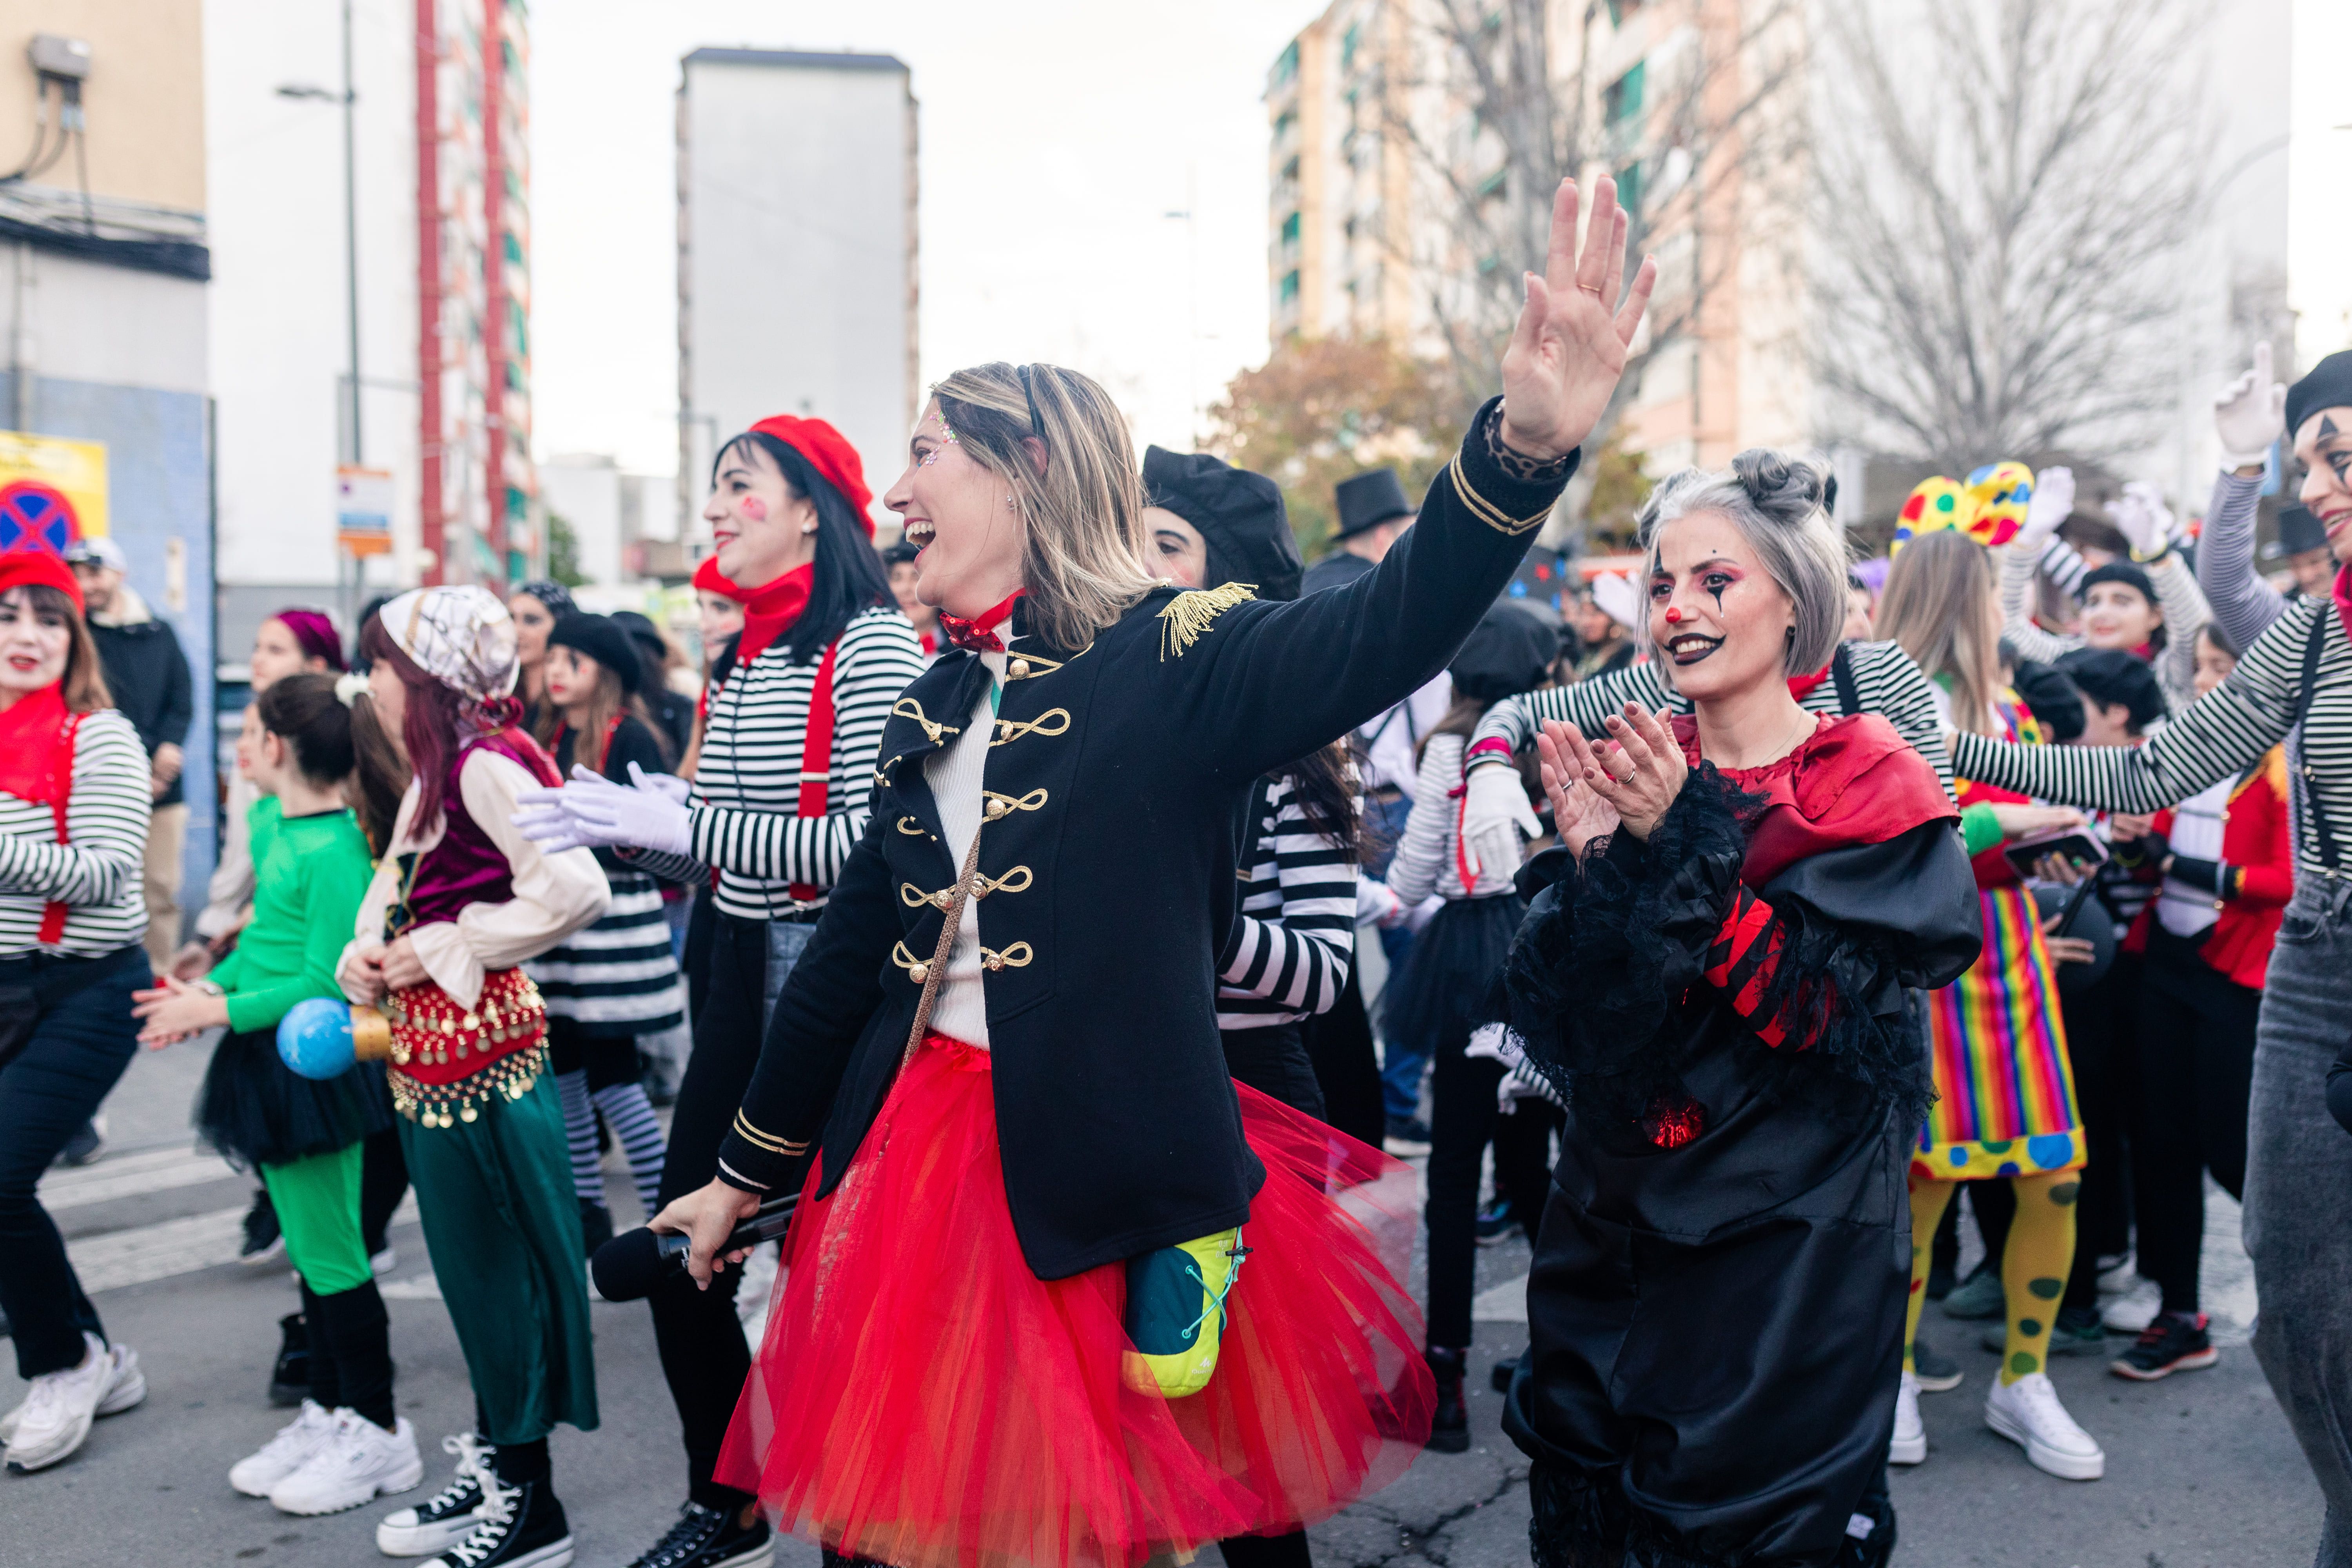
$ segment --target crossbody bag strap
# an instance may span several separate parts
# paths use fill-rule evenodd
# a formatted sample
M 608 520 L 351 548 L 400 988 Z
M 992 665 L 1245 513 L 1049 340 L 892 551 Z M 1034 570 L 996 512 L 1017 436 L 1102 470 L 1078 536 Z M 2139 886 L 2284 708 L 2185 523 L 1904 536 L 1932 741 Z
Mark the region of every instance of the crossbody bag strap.
M 2332 871 L 2342 868 L 2335 837 L 2319 792 L 2317 775 L 2309 760 L 2307 733 L 2299 763 L 2305 805 L 2319 848 L 2322 863 Z M 2305 725 L 2313 702 L 2318 670 L 2333 605 L 2323 605 L 2321 613 L 2315 620 L 2304 650 L 2295 713 L 2295 725 Z
M 63 726 L 62 743 L 65 778 L 62 788 L 57 790 L 51 802 L 57 843 L 68 844 L 68 817 L 78 731 L 83 714 L 69 714 Z M 55 945 L 61 941 L 71 907 L 61 901 L 52 900 L 46 902 L 36 942 L 45 945 Z
M 910 1061 L 927 1034 L 938 994 L 950 958 L 961 921 L 976 874 L 984 821 L 974 825 L 971 841 L 943 919 L 940 936 L 923 978 L 923 988 L 901 1058 L 901 1072 Z
M 1832 656 L 1830 671 L 1838 700 L 1840 715 L 1847 717 L 1858 715 L 1863 710 L 1850 654 L 1850 644 L 1841 641 Z
M 795 816 L 802 818 L 822 817 L 827 814 L 830 765 L 836 716 L 834 684 L 839 640 L 828 646 L 816 668 L 804 726 L 803 749 L 798 766 L 798 799 Z M 789 885 L 790 897 L 803 901 L 819 898 L 824 890 L 811 884 L 794 883 Z

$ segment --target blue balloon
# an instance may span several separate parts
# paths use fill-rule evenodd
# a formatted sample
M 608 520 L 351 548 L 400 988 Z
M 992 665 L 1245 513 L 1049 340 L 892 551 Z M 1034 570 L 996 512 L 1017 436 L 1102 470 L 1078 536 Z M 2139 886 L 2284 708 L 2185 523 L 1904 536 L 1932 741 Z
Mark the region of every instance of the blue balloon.
M 315 997 L 298 1003 L 284 1015 L 277 1029 L 278 1052 L 287 1067 L 299 1076 L 315 1080 L 331 1079 L 352 1068 L 355 1058 L 351 1005 L 333 998 Z

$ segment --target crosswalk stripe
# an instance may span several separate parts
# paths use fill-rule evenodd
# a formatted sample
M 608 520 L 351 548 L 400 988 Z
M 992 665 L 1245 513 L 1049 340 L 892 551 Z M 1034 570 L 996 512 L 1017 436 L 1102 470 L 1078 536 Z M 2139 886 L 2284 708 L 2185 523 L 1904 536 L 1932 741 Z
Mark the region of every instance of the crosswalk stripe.
M 150 1282 L 236 1261 L 242 1242 L 245 1205 L 151 1225 L 77 1238 L 68 1243 L 68 1255 L 85 1291 L 91 1294 Z M 413 1223 L 417 1219 L 416 1198 L 412 1191 L 393 1215 L 391 1225 Z M 276 1274 L 286 1267 L 280 1263 L 258 1273 Z
M 44 1177 L 37 1193 L 43 1206 L 53 1213 L 122 1198 L 138 1196 L 235 1178 L 238 1173 L 216 1154 L 196 1152 L 191 1145 L 184 1145 L 103 1160 L 90 1166 L 54 1170 Z

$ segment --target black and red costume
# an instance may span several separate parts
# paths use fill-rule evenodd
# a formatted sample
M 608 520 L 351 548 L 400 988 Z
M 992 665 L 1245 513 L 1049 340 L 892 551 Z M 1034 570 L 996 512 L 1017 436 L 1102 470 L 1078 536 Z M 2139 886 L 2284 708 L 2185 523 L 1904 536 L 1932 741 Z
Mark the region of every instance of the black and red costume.
M 1510 1394 L 1506 1427 L 1531 1458 L 1532 1541 L 1538 1568 L 1830 1563 L 1879 1479 L 1893 1424 L 1902 1354 L 1908 1249 L 1905 1169 L 1930 1089 L 1921 1026 L 1905 990 L 1948 984 L 1977 958 L 1982 929 L 1956 812 L 1933 769 L 1876 715 L 1827 719 L 1786 758 L 1760 769 L 1724 771 L 1699 761 L 1693 720 L 1674 721 L 1694 772 L 1646 842 L 1621 830 L 1575 860 L 1557 850 L 1528 863 L 1520 885 L 1533 899 L 1505 973 L 1507 1015 L 1532 1063 L 1566 1094 L 1570 1113 L 1529 1282 L 1530 1346 Z

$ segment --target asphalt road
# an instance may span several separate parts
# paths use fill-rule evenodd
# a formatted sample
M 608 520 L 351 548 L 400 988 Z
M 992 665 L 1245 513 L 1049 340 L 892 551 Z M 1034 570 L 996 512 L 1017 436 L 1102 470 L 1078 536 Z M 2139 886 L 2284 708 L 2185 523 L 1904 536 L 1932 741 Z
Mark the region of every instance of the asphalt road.
M 229 1491 L 225 1472 L 285 1419 L 264 1400 L 278 1318 L 296 1305 L 287 1271 L 231 1263 L 247 1183 L 186 1147 L 185 1112 L 205 1061 L 202 1046 L 141 1058 L 109 1106 L 110 1152 L 84 1171 L 54 1173 L 48 1191 L 112 1336 L 140 1350 L 152 1390 L 142 1408 L 103 1422 L 74 1461 L 31 1478 L 0 1476 L 0 1568 L 96 1568 L 166 1560 L 176 1568 L 268 1568 L 378 1563 L 371 1532 L 387 1503 L 319 1521 L 292 1519 Z M 2311 1561 L 2321 1511 L 2316 1489 L 2249 1352 L 2229 1348 L 2219 1368 L 2148 1385 L 2124 1384 L 2097 1365 L 2062 1360 L 2055 1374 L 2070 1406 L 2108 1451 L 2106 1479 L 2072 1484 L 2043 1476 L 1981 1424 L 1980 1401 L 1996 1357 L 1974 1346 L 1972 1327 L 1939 1321 L 1929 1321 L 1969 1373 L 1961 1389 L 1926 1399 L 1930 1460 L 1895 1477 L 1904 1563 L 1948 1568 L 2295 1568 Z M 1490 1568 L 1527 1563 L 1524 1462 L 1498 1431 L 1499 1403 L 1484 1380 L 1491 1362 L 1521 1347 L 1517 1300 L 1528 1255 L 1517 1242 L 1482 1251 L 1480 1343 L 1474 1359 L 1471 1453 L 1425 1456 L 1399 1483 L 1311 1531 L 1318 1564 Z M 599 1303 L 594 1309 L 603 1428 L 588 1435 L 562 1428 L 552 1440 L 556 1482 L 572 1515 L 583 1565 L 623 1565 L 656 1538 L 683 1495 L 683 1462 L 643 1308 Z M 412 1216 L 393 1228 L 400 1262 L 386 1279 L 402 1406 L 428 1447 L 466 1423 L 472 1406 L 457 1346 Z M 0 1356 L 0 1409 L 22 1397 L 10 1359 Z M 815 1568 L 815 1548 L 794 1542 L 780 1556 L 786 1568 Z M 625 1181 L 607 1172 L 617 1218 L 636 1212 Z M 2233 1310 L 2252 1310 L 2242 1283 L 2224 1279 Z M 2234 1215 L 2216 1216 L 2221 1243 L 2233 1244 Z

